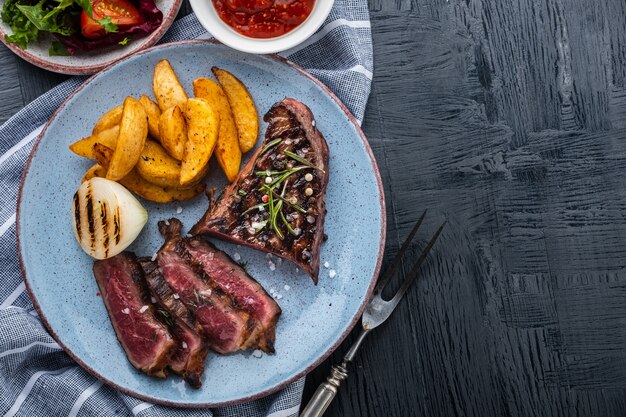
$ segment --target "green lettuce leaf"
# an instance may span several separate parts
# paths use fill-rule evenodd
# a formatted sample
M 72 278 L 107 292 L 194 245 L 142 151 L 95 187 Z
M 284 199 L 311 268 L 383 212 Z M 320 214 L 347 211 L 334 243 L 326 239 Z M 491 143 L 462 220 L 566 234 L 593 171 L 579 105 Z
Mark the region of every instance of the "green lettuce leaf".
M 4 35 L 7 42 L 16 44 L 23 49 L 26 49 L 28 43 L 37 40 L 39 32 L 39 29 L 18 9 L 17 0 L 7 0 L 4 4 L 0 16 L 4 22 L 11 27 L 12 33 L 11 35 Z
M 42 1 L 33 6 L 21 5 L 16 6 L 38 30 L 53 33 L 57 33 L 68 36 L 75 32 L 75 28 L 71 24 L 64 14 L 60 14 L 68 5 L 63 5 L 62 9 L 59 5 L 51 10 L 42 8 L 44 1 Z

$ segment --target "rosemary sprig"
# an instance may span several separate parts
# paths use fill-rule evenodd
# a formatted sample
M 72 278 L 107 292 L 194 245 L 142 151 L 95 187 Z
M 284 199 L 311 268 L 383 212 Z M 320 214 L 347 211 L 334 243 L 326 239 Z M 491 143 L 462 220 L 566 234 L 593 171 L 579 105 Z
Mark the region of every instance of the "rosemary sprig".
M 325 171 L 318 167 L 314 165 L 309 161 L 306 159 L 301 157 L 295 153 L 294 153 L 290 151 L 286 150 L 282 152 L 287 156 L 311 168 L 316 169 L 324 173 Z
M 274 198 L 273 193 L 268 193 L 268 200 L 269 218 L 268 220 L 272 229 L 276 232 L 277 236 L 282 240 L 284 236 L 280 230 L 278 226 L 276 221 L 278 213 L 279 213 L 282 206 L 282 202 L 280 199 L 276 204 Z
M 296 167 L 287 169 L 279 171 L 272 171 L 268 170 L 260 171 L 255 171 L 254 175 L 261 177 L 271 176 L 282 175 L 288 173 L 288 172 L 296 172 L 302 169 L 309 168 L 306 166 L 298 166 Z M 297 171 L 292 171 L 292 170 L 296 170 Z
M 281 175 L 276 179 L 272 181 L 269 185 L 270 187 L 274 187 L 281 184 L 281 183 L 294 173 L 304 169 L 305 169 L 309 168 L 305 166 L 306 167 L 296 167 L 289 170 L 288 171 Z
M 163 318 L 163 322 L 164 320 L 166 324 L 170 326 L 173 326 L 173 322 L 170 314 L 166 311 L 161 309 L 157 309 L 157 311 Z
M 306 210 L 300 206 L 296 204 L 292 203 L 288 200 L 286 199 L 282 196 L 275 192 L 275 190 L 268 187 L 264 188 L 269 192 L 273 193 L 275 197 L 282 200 L 282 201 L 298 211 L 302 213 L 306 213 Z
M 281 210 L 280 214 L 281 218 L 287 229 L 290 233 L 296 236 L 297 236 L 297 234 L 285 217 L 283 212 Z
M 264 147 L 259 155 L 261 155 L 271 148 L 278 144 L 282 141 L 282 138 L 278 138 L 271 141 Z
M 261 203 L 250 207 L 241 214 L 244 215 L 253 210 L 258 209 L 261 207 L 264 207 L 268 205 L 268 203 Z

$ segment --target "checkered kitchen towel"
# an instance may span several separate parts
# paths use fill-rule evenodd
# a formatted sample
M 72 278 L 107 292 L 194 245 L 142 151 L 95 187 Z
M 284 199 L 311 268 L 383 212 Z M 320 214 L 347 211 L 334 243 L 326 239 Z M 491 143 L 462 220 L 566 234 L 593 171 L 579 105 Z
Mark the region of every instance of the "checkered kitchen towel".
M 24 164 L 43 125 L 66 97 L 84 81 L 85 77 L 75 77 L 53 89 L 31 103 L 0 127 L 0 414 L 7 417 L 20 416 L 32 417 L 81 416 L 139 416 L 143 417 L 194 416 L 288 417 L 298 415 L 304 380 L 297 381 L 282 391 L 248 404 L 211 410 L 191 410 L 171 408 L 147 403 L 121 393 L 103 384 L 74 363 L 61 349 L 46 331 L 33 308 L 25 289 L 17 259 L 16 246 L 15 215 L 18 186 Z M 358 119 L 362 119 L 370 89 L 373 67 L 369 14 L 366 0 L 336 0 L 334 8 L 322 28 L 305 43 L 282 54 L 291 60 L 306 68 L 334 91 Z M 162 42 L 209 37 L 193 14 L 173 23 Z

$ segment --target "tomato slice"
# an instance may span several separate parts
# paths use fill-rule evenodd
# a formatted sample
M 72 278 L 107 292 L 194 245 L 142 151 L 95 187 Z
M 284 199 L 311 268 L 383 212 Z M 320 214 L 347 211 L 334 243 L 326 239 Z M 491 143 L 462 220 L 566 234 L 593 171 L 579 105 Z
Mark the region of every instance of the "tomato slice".
M 93 0 L 92 5 L 93 20 L 83 11 L 81 15 L 81 32 L 84 37 L 91 39 L 100 38 L 106 34 L 104 27 L 95 21 L 106 17 L 110 17 L 112 22 L 116 24 L 122 30 L 138 25 L 145 21 L 135 6 L 127 0 Z

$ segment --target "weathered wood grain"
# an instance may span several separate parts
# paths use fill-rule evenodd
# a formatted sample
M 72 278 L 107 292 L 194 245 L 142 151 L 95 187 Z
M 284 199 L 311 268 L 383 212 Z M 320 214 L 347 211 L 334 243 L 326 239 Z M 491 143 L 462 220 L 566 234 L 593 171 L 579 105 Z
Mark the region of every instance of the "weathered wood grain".
M 503 2 L 498 0 L 370 0 L 376 71 L 364 126 L 382 172 L 388 204 L 388 259 L 392 256 L 422 209 L 431 209 L 415 254 L 442 218 L 450 223 L 423 270 L 423 276 L 390 321 L 371 335 L 327 416 L 391 416 L 620 416 L 626 408 L 626 113 L 626 3 L 621 0 L 594 1 L 560 0 Z M 0 65 L 4 76 L 0 81 L 0 120 L 5 120 L 25 104 L 64 78 L 33 68 L 0 47 Z M 347 348 L 347 343 L 307 379 L 305 402 Z M 186 2 L 181 15 L 191 12 Z

